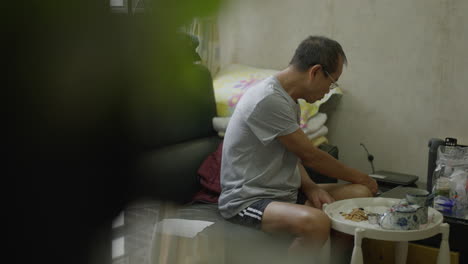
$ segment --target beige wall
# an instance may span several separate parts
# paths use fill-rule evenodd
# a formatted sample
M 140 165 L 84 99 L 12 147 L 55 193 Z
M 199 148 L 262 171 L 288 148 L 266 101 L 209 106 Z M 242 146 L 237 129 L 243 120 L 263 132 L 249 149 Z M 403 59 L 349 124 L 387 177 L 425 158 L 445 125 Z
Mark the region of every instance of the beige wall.
M 221 53 L 221 64 L 238 63 L 274 69 L 286 67 L 298 43 L 308 35 L 326 35 L 341 43 L 350 61 L 339 82 L 346 92 L 338 106 L 327 122 L 330 129 L 329 140 L 340 148 L 340 159 L 351 166 L 370 173 L 370 168 L 363 150 L 358 143 L 363 142 L 374 155 L 376 168 L 414 174 L 425 178 L 427 167 L 427 141 L 433 137 L 457 137 L 461 143 L 468 144 L 468 56 L 466 50 L 468 46 L 468 1 L 463 0 L 242 0 L 234 0 L 225 4 L 220 13 L 219 22 Z

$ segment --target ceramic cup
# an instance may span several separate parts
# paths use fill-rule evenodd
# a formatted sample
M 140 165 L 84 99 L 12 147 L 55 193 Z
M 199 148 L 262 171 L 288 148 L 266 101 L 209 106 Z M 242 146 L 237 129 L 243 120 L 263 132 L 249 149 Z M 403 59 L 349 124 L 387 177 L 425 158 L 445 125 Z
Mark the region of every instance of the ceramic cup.
M 426 224 L 428 221 L 428 199 L 430 195 L 428 191 L 420 189 L 416 189 L 409 191 L 406 195 L 406 199 L 411 206 L 411 204 L 418 205 L 424 209 L 421 211 L 419 216 L 421 221 L 421 224 Z
M 374 213 L 369 213 L 368 215 L 367 213 L 368 221 L 371 224 L 379 224 L 379 220 L 381 216 L 380 214 Z
M 398 204 L 389 209 L 386 213 L 384 213 L 380 219 L 380 225 L 383 229 L 400 230 L 414 230 L 419 229 L 420 221 L 419 217 L 422 207 L 415 205 L 402 204 Z

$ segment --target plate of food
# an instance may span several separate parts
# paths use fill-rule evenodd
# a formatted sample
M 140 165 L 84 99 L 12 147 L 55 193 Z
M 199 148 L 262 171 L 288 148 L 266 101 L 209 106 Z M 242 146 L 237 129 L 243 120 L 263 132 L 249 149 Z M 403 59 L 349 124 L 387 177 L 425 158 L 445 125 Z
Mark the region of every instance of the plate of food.
M 337 201 L 333 203 L 324 205 L 324 212 L 332 219 L 332 228 L 336 230 L 350 234 L 354 234 L 354 229 L 359 228 L 381 232 L 393 232 L 392 236 L 397 232 L 407 233 L 410 232 L 418 232 L 422 230 L 430 230 L 442 223 L 443 217 L 441 214 L 432 208 L 429 208 L 429 220 L 427 224 L 422 225 L 416 230 L 390 230 L 382 229 L 379 223 L 379 217 L 388 211 L 393 206 L 401 202 L 401 199 L 374 197 L 372 198 L 357 198 Z

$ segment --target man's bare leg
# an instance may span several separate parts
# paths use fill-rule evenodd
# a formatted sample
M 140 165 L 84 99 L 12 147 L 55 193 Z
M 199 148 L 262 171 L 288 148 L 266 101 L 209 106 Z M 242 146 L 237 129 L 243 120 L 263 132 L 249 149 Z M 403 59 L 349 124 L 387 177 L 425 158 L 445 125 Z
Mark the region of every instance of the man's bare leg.
M 331 224 L 330 220 L 328 217 L 322 210 L 303 205 L 279 202 L 271 202 L 264 210 L 262 221 L 262 230 L 266 232 L 275 233 L 287 233 L 295 235 L 298 237 L 292 244 L 289 251 L 306 252 L 306 251 L 310 253 L 315 249 L 316 251 L 322 247 L 329 237 Z
M 373 196 L 371 191 L 365 186 L 360 184 L 318 184 L 319 186 L 325 190 L 336 200 L 341 200 L 353 198 L 367 197 L 371 197 Z
M 271 233 L 288 233 L 298 236 L 290 246 L 289 252 L 312 252 L 321 248 L 330 236 L 331 222 L 327 215 L 322 210 L 311 207 L 308 200 L 305 205 L 277 202 L 271 202 L 264 210 L 262 221 L 262 230 Z M 337 200 L 360 197 L 367 197 L 372 195 L 368 188 L 362 185 L 354 184 L 319 184 L 319 186 L 327 191 Z M 343 244 L 352 246 L 353 237 L 339 232 L 333 231 L 333 245 L 341 249 Z

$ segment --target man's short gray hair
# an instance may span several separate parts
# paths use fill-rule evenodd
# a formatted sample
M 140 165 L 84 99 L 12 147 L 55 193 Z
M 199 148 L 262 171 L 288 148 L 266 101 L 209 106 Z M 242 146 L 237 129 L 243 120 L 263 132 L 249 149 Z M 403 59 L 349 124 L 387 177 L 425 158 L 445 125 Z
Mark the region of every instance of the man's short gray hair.
M 335 72 L 338 68 L 338 63 L 340 55 L 341 56 L 345 65 L 347 64 L 347 59 L 345 54 L 341 46 L 337 41 L 321 36 L 310 36 L 302 41 L 297 48 L 293 57 L 290 63 L 290 65 L 294 66 L 297 70 L 304 72 L 314 65 L 322 65 L 325 71 L 331 74 Z

